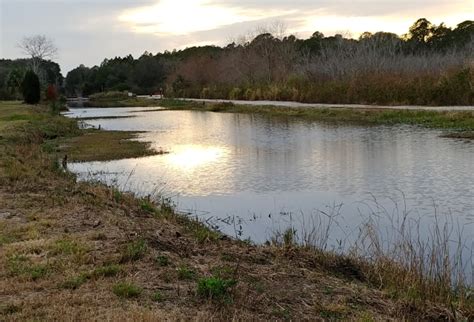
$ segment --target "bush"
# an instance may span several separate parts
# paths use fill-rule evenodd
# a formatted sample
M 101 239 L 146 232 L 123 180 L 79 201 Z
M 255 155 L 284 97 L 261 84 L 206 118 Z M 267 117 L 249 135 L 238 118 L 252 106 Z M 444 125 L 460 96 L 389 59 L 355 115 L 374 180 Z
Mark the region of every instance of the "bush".
M 40 100 L 40 84 L 38 76 L 32 71 L 28 71 L 25 75 L 22 84 L 22 90 L 24 101 L 29 104 L 38 104 Z
M 46 99 L 49 101 L 55 101 L 58 99 L 58 95 L 57 90 L 55 86 L 51 84 L 49 84 L 47 89 L 46 92 Z

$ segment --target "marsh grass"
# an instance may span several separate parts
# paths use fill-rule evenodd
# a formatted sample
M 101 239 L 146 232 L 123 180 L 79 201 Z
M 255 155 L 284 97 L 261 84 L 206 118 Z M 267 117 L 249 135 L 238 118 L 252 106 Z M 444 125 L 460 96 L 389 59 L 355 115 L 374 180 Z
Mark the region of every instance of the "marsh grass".
M 409 212 L 404 201 L 402 205 L 397 205 L 391 210 L 374 199 L 368 205 L 369 215 L 361 214 L 361 218 L 365 218 L 359 226 L 352 231 L 343 230 L 341 223 L 341 205 L 333 205 L 330 211 L 319 211 L 309 216 L 300 215 L 301 220 L 291 222 L 290 227 L 274 233 L 271 242 L 275 245 L 285 247 L 301 247 L 309 249 L 319 256 L 321 264 L 331 271 L 338 272 L 347 277 L 367 281 L 377 287 L 387 290 L 390 295 L 418 306 L 423 305 L 430 301 L 443 303 L 450 307 L 474 313 L 474 299 L 472 295 L 474 288 L 474 280 L 470 275 L 474 269 L 472 240 L 468 238 L 469 232 L 448 217 L 439 215 L 435 206 L 433 220 L 426 221 Z M 344 237 L 340 240 L 331 242 L 331 235 L 337 231 Z

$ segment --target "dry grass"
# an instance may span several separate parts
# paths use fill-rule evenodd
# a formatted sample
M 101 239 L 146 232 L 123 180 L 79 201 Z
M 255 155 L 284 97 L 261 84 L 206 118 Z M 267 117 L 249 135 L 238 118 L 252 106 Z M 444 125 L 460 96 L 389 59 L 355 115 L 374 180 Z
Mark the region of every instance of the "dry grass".
M 254 246 L 225 238 L 209 231 L 204 239 L 206 227 L 175 214 L 166 204 L 143 208 L 143 201 L 123 192 L 118 198 L 115 189 L 99 185 L 75 182 L 75 178 L 58 167 L 54 156 L 45 152 L 40 146 L 45 142 L 8 140 L 0 142 L 0 241 L 0 320 L 157 320 L 161 319 L 228 320 L 319 320 L 327 319 L 368 320 L 418 319 L 433 320 L 450 317 L 451 309 L 442 302 L 426 302 L 418 307 L 373 286 L 361 276 L 351 273 L 356 266 L 340 257 L 292 246 Z M 212 276 L 235 281 L 235 285 L 225 291 L 228 300 L 217 302 L 198 294 L 198 281 Z M 472 312 L 460 308 L 457 317 L 463 316 L 472 320 Z M 160 294 L 160 301 L 156 300 L 156 294 Z

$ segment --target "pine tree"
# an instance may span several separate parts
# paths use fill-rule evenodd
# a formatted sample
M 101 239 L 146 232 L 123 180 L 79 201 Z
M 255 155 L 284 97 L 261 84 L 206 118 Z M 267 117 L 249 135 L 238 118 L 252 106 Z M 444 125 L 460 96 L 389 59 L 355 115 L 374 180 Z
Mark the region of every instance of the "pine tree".
M 35 104 L 39 103 L 40 99 L 40 82 L 38 76 L 32 71 L 28 71 L 25 75 L 22 84 L 22 90 L 24 101 L 29 104 Z

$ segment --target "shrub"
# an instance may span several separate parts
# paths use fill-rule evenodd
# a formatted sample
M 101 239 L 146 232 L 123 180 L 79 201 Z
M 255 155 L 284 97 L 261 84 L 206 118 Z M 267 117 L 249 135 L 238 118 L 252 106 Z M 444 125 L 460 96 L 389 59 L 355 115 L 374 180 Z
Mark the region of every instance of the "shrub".
M 58 94 L 55 86 L 51 84 L 49 84 L 46 93 L 46 99 L 49 101 L 56 101 L 58 98 Z
M 24 101 L 29 104 L 38 104 L 40 100 L 40 82 L 38 76 L 32 71 L 28 71 L 25 75 L 22 84 L 22 90 Z

